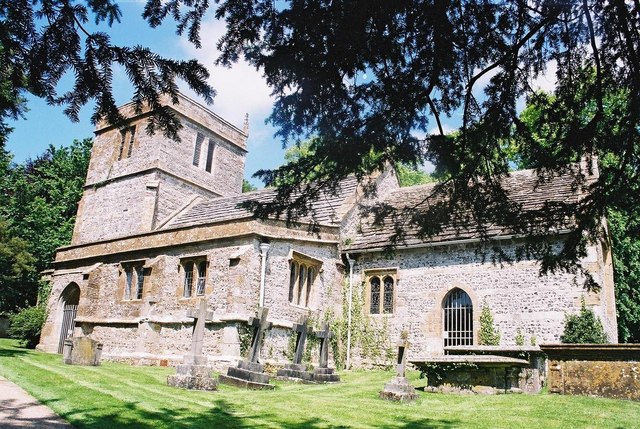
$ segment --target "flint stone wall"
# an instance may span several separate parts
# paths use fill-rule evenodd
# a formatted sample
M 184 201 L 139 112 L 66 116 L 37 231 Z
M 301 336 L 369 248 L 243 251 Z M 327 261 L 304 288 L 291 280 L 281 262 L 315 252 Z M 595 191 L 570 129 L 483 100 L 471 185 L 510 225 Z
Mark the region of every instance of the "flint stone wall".
M 611 308 L 603 304 L 601 298 L 613 294 L 612 285 L 603 284 L 601 272 L 593 270 L 594 277 L 604 286 L 599 294 L 587 294 L 582 285 L 582 278 L 566 273 L 556 273 L 540 277 L 538 264 L 534 261 L 526 261 L 502 266 L 482 261 L 482 256 L 476 253 L 477 244 L 463 244 L 408 250 L 398 249 L 393 257 L 387 259 L 380 253 L 363 254 L 357 260 L 354 271 L 354 293 L 360 293 L 365 303 L 364 313 L 374 328 L 380 331 L 386 329 L 388 338 L 398 339 L 402 330 L 408 331 L 412 355 L 443 354 L 443 342 L 442 303 L 447 293 L 456 287 L 462 289 L 470 295 L 474 308 L 474 344 L 478 344 L 479 317 L 483 302 L 487 303 L 494 316 L 494 325 L 501 333 L 501 345 L 514 345 L 518 328 L 525 336 L 525 344 L 530 344 L 531 335 L 535 336 L 536 342 L 557 342 L 563 331 L 565 314 L 579 311 L 583 296 L 603 322 L 610 341 L 616 342 L 615 319 L 610 320 Z M 397 284 L 394 291 L 394 313 L 386 315 L 371 315 L 366 305 L 368 290 L 365 282 L 367 270 L 386 269 L 397 274 Z M 354 348 L 353 365 L 371 365 L 385 361 L 384 352 L 376 358 L 367 355 L 356 341 Z M 503 243 L 502 250 L 512 253 L 515 248 L 513 244 Z M 598 247 L 594 247 L 592 257 L 597 258 Z M 388 341 L 380 343 L 385 348 L 392 344 Z

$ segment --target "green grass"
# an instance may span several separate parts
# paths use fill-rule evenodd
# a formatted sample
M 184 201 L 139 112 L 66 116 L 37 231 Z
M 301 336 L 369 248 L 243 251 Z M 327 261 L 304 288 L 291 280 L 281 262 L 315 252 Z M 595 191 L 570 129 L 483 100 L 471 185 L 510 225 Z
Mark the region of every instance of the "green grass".
M 378 400 L 378 392 L 391 377 L 391 373 L 378 371 L 358 371 L 341 373 L 342 383 L 329 385 L 307 385 L 276 382 L 276 391 L 247 391 L 222 385 L 217 393 L 179 390 L 166 385 L 166 376 L 173 373 L 172 368 L 138 367 L 106 362 L 99 367 L 64 366 L 59 355 L 46 354 L 20 348 L 11 340 L 0 340 L 0 374 L 18 384 L 77 428 L 272 428 L 328 428 L 351 427 L 402 428 L 640 428 L 640 402 L 545 394 L 533 395 L 450 395 L 419 392 L 419 399 L 409 405 Z M 410 373 L 415 385 L 423 385 L 417 373 Z

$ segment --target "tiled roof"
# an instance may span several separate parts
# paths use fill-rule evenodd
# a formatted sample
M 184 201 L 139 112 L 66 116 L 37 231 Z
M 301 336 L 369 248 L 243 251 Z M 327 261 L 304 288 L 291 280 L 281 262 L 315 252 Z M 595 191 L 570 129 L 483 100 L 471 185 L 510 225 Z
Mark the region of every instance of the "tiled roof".
M 264 203 L 273 201 L 277 191 L 271 189 L 265 189 L 229 197 L 213 198 L 199 201 L 178 214 L 160 229 L 168 229 L 221 222 L 253 217 L 252 213 L 244 208 L 240 207 L 241 203 L 252 200 Z M 301 218 L 297 222 L 306 223 L 316 222 L 321 225 L 339 226 L 344 212 L 341 211 L 342 206 L 348 198 L 355 194 L 358 184 L 356 177 L 350 177 L 343 180 L 336 195 L 332 195 L 328 192 L 321 195 L 317 200 L 312 203 L 312 215 Z
M 503 185 L 513 202 L 521 204 L 524 211 L 541 208 L 545 202 L 562 202 L 569 203 L 578 201 L 580 193 L 574 189 L 574 177 L 569 174 L 560 175 L 541 181 L 534 170 L 523 170 L 511 173 L 505 180 Z M 349 244 L 345 246 L 344 251 L 353 251 L 369 249 L 380 249 L 388 246 L 395 232 L 396 221 L 389 217 L 385 217 L 382 225 L 373 224 L 373 214 L 361 219 L 361 225 L 355 237 L 350 237 Z M 429 238 L 421 238 L 419 231 L 419 226 L 409 221 L 410 214 L 401 225 L 405 234 L 404 239 L 399 245 L 416 246 L 432 243 L 443 243 L 458 240 L 480 238 L 481 234 L 471 220 L 465 225 L 456 227 L 450 224 L 444 225 L 442 231 Z M 396 214 L 407 208 L 416 208 L 418 212 L 424 212 L 429 205 L 428 199 L 436 184 L 427 184 L 397 189 L 379 203 L 396 209 Z M 487 230 L 488 235 L 494 237 L 513 234 L 508 229 L 499 225 L 488 225 Z M 438 200 L 438 196 L 430 199 L 431 203 Z

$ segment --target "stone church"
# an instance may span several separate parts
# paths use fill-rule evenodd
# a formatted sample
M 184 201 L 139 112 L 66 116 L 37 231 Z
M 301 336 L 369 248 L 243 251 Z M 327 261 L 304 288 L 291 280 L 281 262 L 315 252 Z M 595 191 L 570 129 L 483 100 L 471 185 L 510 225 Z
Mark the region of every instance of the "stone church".
M 350 324 L 349 353 L 353 366 L 379 364 L 403 331 L 407 331 L 412 355 L 442 355 L 445 346 L 477 345 L 482 306 L 490 308 L 503 345 L 515 345 L 517 334 L 525 335 L 527 343 L 559 342 L 566 314 L 577 312 L 583 300 L 600 318 L 610 341 L 617 342 L 611 251 L 607 241 L 592 243 L 583 263 L 602 287 L 598 293 L 587 293 L 576 274 L 558 273 L 540 277 L 538 264 L 533 259 L 502 266 L 483 261 L 477 236 L 446 231 L 425 242 L 412 230 L 392 257 L 384 251 L 392 230 L 375 226 L 359 210 L 366 199 L 361 186 L 353 179 L 344 180 L 337 195 L 325 195 L 313 204 L 312 218 L 304 218 L 294 227 L 279 219 L 258 220 L 237 204 L 248 199 L 267 201 L 275 195 L 270 189 L 241 193 L 249 131 L 235 126 L 183 95 L 172 108 L 183 123 L 179 142 L 144 132 L 149 112 L 135 113 L 132 104 L 121 108 L 130 121 L 126 130 L 102 124 L 97 127 L 83 196 L 79 204 L 71 245 L 58 249 L 52 271 L 47 273 L 52 286 L 39 350 L 61 353 L 63 340 L 71 334 L 88 336 L 103 344 L 103 358 L 140 364 L 165 364 L 179 361 L 189 348 L 193 321 L 185 315 L 203 299 L 214 316 L 206 325 L 203 351 L 212 365 L 222 367 L 240 359 L 248 319 L 262 306 L 268 307 L 272 326 L 262 348 L 262 360 L 285 363 L 293 325 L 301 315 L 309 315 L 317 324 L 328 321 L 342 327 L 340 350 L 344 359 L 346 327 Z M 536 178 L 532 170 L 512 173 L 508 185 L 521 202 L 534 204 L 550 197 L 561 200 L 579 197 L 563 177 L 535 186 Z M 391 169 L 371 178 L 377 185 L 376 201 L 399 207 L 419 202 L 429 192 L 431 184 L 401 188 Z M 512 251 L 519 239 L 496 232 L 494 239 L 504 251 Z M 307 232 L 312 219 L 319 226 L 316 233 Z M 353 317 L 346 316 L 350 305 Z

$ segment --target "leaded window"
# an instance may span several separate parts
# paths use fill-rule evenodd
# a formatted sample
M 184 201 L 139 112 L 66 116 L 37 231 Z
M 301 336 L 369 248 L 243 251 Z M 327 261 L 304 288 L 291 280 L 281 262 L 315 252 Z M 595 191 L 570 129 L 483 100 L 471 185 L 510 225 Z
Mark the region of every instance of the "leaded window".
M 467 293 L 461 289 L 455 288 L 446 295 L 443 304 L 443 314 L 444 346 L 473 345 L 473 307 L 471 299 Z
M 395 293 L 397 278 L 397 268 L 386 268 L 384 269 L 373 269 L 365 271 L 367 290 L 367 307 L 370 314 L 393 314 L 395 303 Z
M 133 269 L 132 271 L 131 267 L 127 267 L 126 269 L 125 267 L 125 274 L 126 278 L 125 283 L 125 298 L 126 300 L 130 300 L 132 295 L 133 273 Z
M 137 267 L 135 267 L 135 271 L 137 279 L 136 280 L 136 292 L 135 299 L 142 299 L 143 295 L 144 279 L 144 274 L 142 265 Z
M 184 284 L 183 297 L 188 298 L 192 296 L 193 286 L 193 279 L 194 263 L 191 261 L 189 261 L 184 264 Z
M 198 277 L 197 280 L 196 295 L 204 295 L 205 293 L 206 275 L 207 261 L 202 261 L 197 264 Z

